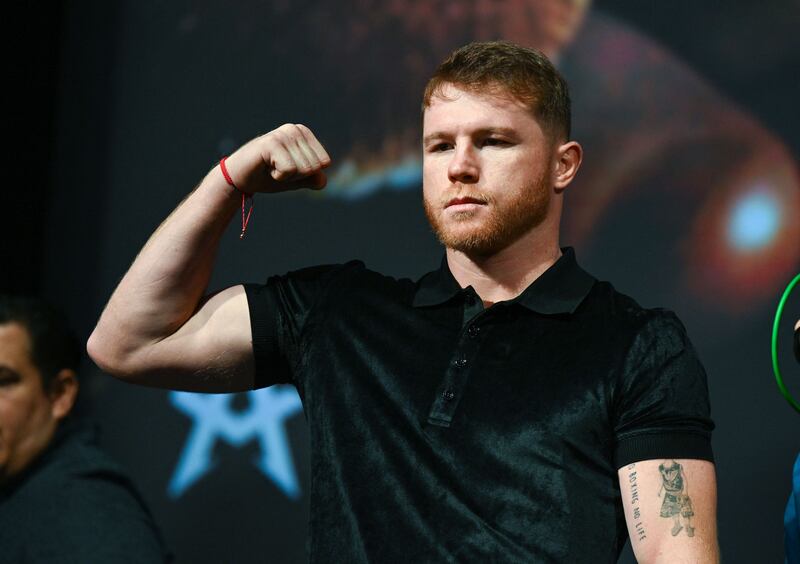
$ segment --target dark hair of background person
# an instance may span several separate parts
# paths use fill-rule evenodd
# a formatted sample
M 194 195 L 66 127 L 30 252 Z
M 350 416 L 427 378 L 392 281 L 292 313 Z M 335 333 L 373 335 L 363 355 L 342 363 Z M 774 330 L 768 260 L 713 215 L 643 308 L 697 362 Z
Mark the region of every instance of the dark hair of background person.
M 562 138 L 569 139 L 571 128 L 571 103 L 567 83 L 546 56 L 537 50 L 502 41 L 471 43 L 453 52 L 437 69 L 424 90 L 422 107 L 423 111 L 429 106 L 433 96 L 440 95 L 444 84 L 453 84 L 470 91 L 491 91 L 495 88 L 499 91 L 505 91 L 528 106 L 551 139 Z
M 0 324 L 18 323 L 28 331 L 31 348 L 31 358 L 41 375 L 43 387 L 47 390 L 58 372 L 63 369 L 71 369 L 77 372 L 81 356 L 81 349 L 63 314 L 55 308 L 40 298 L 25 296 L 0 295 Z

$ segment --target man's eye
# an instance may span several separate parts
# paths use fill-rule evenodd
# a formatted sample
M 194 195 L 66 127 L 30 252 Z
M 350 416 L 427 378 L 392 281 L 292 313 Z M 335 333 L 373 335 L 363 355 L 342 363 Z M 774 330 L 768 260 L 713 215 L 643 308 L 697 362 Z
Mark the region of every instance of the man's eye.
M 7 387 L 15 384 L 19 382 L 20 378 L 19 374 L 12 370 L 4 366 L 0 368 L 0 387 Z
M 483 142 L 484 147 L 485 146 L 499 146 L 506 145 L 509 143 L 508 142 L 502 139 L 494 138 L 486 138 Z
M 451 147 L 451 145 L 447 143 L 440 143 L 435 145 L 432 149 L 433 152 L 439 152 L 449 150 Z

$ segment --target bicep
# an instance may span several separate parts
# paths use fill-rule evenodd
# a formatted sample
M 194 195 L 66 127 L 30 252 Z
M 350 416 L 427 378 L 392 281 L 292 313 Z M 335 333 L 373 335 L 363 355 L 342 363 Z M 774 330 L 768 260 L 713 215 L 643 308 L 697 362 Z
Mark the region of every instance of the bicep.
M 640 461 L 624 466 L 618 470 L 622 502 L 633 551 L 639 563 L 667 562 L 688 562 L 715 563 L 719 561 L 716 524 L 716 481 L 714 464 L 705 460 L 687 459 L 656 459 Z
M 136 381 L 146 385 L 179 390 L 206 392 L 227 392 L 252 390 L 254 370 L 250 317 L 246 293 L 243 286 L 237 285 L 228 288 L 206 298 L 186 323 L 170 336 L 152 345 L 141 360 L 144 370 Z

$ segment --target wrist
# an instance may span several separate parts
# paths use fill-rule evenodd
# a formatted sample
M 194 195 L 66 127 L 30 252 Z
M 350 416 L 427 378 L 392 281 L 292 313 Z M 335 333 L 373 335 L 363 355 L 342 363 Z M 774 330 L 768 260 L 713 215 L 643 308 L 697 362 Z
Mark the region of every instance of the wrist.
M 263 168 L 263 162 L 261 153 L 253 143 L 249 142 L 235 150 L 224 158 L 225 167 L 232 183 L 239 190 L 251 196 L 256 192 L 262 191 L 259 188 L 261 178 L 261 172 Z
M 240 240 L 244 237 L 253 209 L 253 194 L 245 191 L 238 187 L 231 175 L 226 165 L 227 156 L 221 159 L 218 166 L 223 177 L 227 185 L 240 195 L 241 199 L 242 229 L 240 235 Z M 249 203 L 249 208 L 247 212 L 245 212 L 248 201 Z
M 218 166 L 225 181 L 237 194 L 247 198 L 253 198 L 253 192 L 250 192 L 241 188 L 239 183 L 234 178 L 232 173 L 227 164 L 229 157 L 225 155 L 219 162 Z

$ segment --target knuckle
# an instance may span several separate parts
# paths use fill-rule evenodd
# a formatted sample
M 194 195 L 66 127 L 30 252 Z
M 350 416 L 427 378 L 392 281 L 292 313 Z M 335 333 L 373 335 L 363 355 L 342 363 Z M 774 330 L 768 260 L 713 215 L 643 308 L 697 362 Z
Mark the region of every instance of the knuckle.
M 282 144 L 284 135 L 279 129 L 276 129 L 264 136 L 264 142 L 269 145 L 273 147 L 277 146 Z
M 283 127 L 283 131 L 288 137 L 295 140 L 298 136 L 302 136 L 302 132 L 299 130 L 295 124 L 284 124 L 286 125 L 281 127 Z
M 295 125 L 293 129 L 293 136 L 296 138 L 298 142 L 302 140 L 303 141 L 305 141 L 305 134 L 303 128 L 299 125 Z

